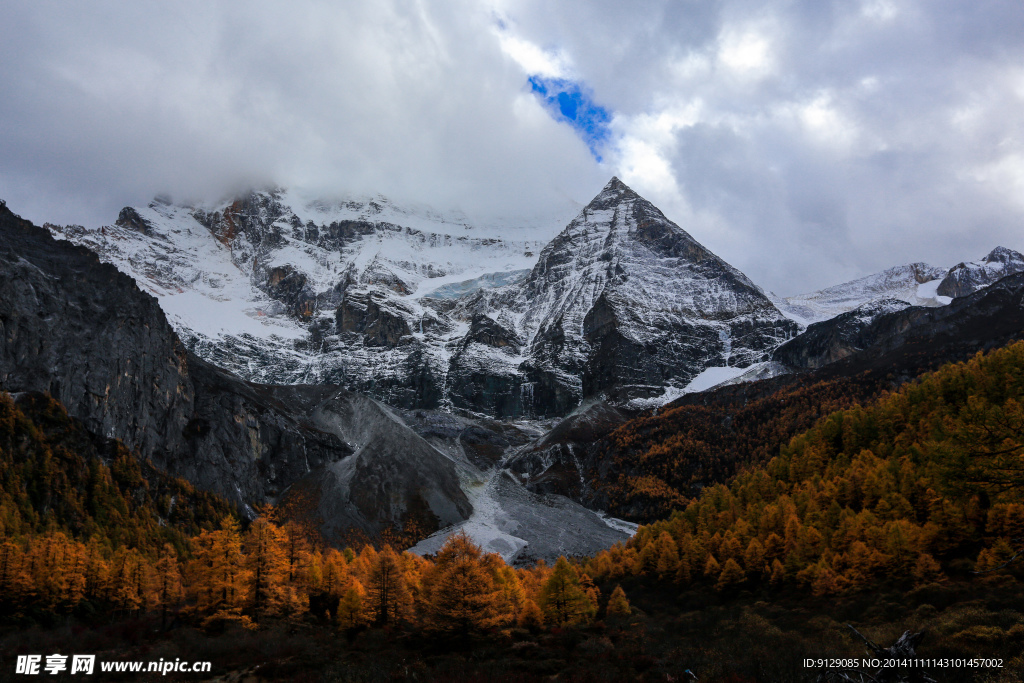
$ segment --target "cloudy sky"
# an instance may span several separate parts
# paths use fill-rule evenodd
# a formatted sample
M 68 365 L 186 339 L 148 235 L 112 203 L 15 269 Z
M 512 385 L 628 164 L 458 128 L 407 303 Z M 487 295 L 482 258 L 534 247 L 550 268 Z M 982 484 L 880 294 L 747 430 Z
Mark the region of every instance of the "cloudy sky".
M 144 203 L 159 192 L 181 199 L 210 200 L 242 188 L 276 183 L 324 194 L 381 192 L 398 200 L 461 208 L 473 216 L 563 215 L 572 202 L 586 202 L 616 174 L 702 242 L 765 287 L 784 295 L 810 290 L 918 259 L 944 265 L 981 256 L 997 243 L 1024 251 L 1024 4 L 1017 0 L 804 0 L 538 1 L 210 2 L 134 3 L 0 0 L 0 194 L 13 210 L 37 222 L 109 224 L 123 205 Z

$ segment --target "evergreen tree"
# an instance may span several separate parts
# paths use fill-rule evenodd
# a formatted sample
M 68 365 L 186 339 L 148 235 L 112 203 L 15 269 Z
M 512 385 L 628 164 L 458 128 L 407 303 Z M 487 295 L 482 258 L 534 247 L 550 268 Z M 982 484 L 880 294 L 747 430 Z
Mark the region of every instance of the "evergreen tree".
M 429 628 L 440 631 L 455 632 L 465 635 L 497 624 L 501 619 L 498 608 L 499 590 L 492 570 L 484 566 L 481 550 L 462 532 L 451 535 L 436 557 L 433 570 L 427 573 L 426 583 L 431 586 L 426 611 L 426 623 Z
M 396 553 L 389 545 L 378 553 L 369 569 L 367 579 L 367 600 L 374 624 L 381 626 L 396 623 L 402 620 L 409 611 L 411 600 L 406 584 L 403 569 Z
M 549 577 L 543 584 L 539 593 L 538 601 L 548 622 L 558 624 L 568 624 L 589 620 L 596 611 L 596 606 L 580 585 L 580 578 L 577 570 L 562 555 L 557 561 Z
M 607 608 L 607 612 L 608 616 L 628 616 L 632 612 L 624 591 L 618 584 L 610 596 Z

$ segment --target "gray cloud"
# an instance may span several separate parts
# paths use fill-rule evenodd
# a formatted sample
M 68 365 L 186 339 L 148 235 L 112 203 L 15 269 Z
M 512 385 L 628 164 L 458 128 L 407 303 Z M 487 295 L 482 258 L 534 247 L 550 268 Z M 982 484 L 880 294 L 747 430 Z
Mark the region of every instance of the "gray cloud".
M 654 1 L 650 2 L 459 2 L 291 3 L 25 3 L 3 0 L 0 42 L 0 194 L 12 208 L 37 221 L 108 223 L 121 205 L 144 202 L 160 191 L 184 198 L 212 198 L 252 184 L 297 184 L 322 192 L 381 192 L 397 199 L 461 207 L 475 214 L 558 213 L 569 199 L 585 203 L 613 173 L 621 176 L 702 241 L 767 288 L 790 295 L 914 259 L 946 264 L 980 256 L 997 243 L 1024 250 L 1024 18 L 1024 7 L 1014 0 L 868 0 L 861 2 Z M 614 114 L 614 138 L 599 165 L 571 129 L 548 116 L 529 92 L 523 67 L 503 51 L 496 18 L 504 20 L 507 33 L 555 56 Z
M 1024 58 L 1024 7 L 1017 3 L 915 2 L 911 0 L 869 0 L 865 2 L 725 2 L 716 3 L 652 3 L 648 11 L 583 10 L 561 3 L 551 26 L 534 29 L 545 40 L 559 43 L 578 59 L 578 72 L 619 116 L 620 154 L 613 162 L 630 182 L 706 243 L 765 286 L 786 293 L 815 288 L 915 259 L 945 264 L 981 256 L 997 243 L 1024 250 Z M 608 11 L 613 18 L 596 30 L 574 30 L 574 20 Z M 542 9 L 534 21 L 545 24 Z
M 0 134 L 0 189 L 13 206 L 38 219 L 108 221 L 124 203 L 144 202 L 157 191 L 179 197 L 206 197 L 252 184 L 300 184 L 325 192 L 381 192 L 398 199 L 462 205 L 468 210 L 506 212 L 525 202 L 556 205 L 599 186 L 606 172 L 595 167 L 585 145 L 572 132 L 549 118 L 526 92 L 523 72 L 500 49 L 491 29 L 491 14 L 451 2 L 429 12 L 418 2 L 353 3 L 342 7 L 313 2 L 255 7 L 250 3 L 181 3 L 151 8 L 119 3 L 47 4 L 7 3 L 1 38 L 6 53 L 0 76 L 2 127 Z

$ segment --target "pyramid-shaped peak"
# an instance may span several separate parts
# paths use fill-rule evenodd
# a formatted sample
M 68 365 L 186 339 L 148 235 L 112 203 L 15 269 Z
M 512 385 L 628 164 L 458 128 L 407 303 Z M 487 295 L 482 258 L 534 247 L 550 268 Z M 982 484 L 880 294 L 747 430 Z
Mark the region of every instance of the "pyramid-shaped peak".
M 638 194 L 618 178 L 613 176 L 600 192 L 591 200 L 586 209 L 590 211 L 610 208 L 624 201 L 643 199 Z
M 613 176 L 598 195 L 600 197 L 610 195 L 623 195 L 638 196 L 635 191 L 634 191 L 616 176 Z
M 630 188 L 616 176 L 613 176 L 606 185 L 602 191 L 630 191 Z

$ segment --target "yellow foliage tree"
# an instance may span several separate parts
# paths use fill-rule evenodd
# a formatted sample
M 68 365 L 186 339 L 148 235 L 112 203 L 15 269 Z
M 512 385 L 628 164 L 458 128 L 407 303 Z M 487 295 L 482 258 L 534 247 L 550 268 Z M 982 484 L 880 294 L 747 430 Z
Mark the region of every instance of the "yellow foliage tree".
M 464 634 L 493 626 L 509 619 L 509 615 L 502 615 L 499 610 L 500 591 L 492 566 L 485 567 L 481 549 L 473 543 L 463 531 L 449 537 L 436 556 L 434 566 L 424 579 L 430 587 L 428 601 L 425 605 L 426 626 L 434 630 Z
M 743 583 L 746 579 L 743 569 L 735 559 L 730 558 L 725 563 L 715 585 L 715 590 L 722 591 Z
M 617 585 L 610 596 L 607 608 L 607 612 L 608 616 L 617 616 L 621 617 L 630 615 L 631 609 L 627 598 L 621 586 Z
M 575 568 L 562 555 L 556 563 L 549 577 L 543 584 L 539 593 L 539 605 L 543 610 L 547 621 L 561 625 L 589 621 L 596 611 L 596 605 L 580 584 L 580 576 Z
M 374 553 L 375 557 L 368 570 L 366 590 L 366 600 L 374 623 L 381 626 L 396 623 L 404 619 L 410 613 L 411 599 L 405 580 L 403 568 L 398 556 L 389 545 L 379 552 Z

